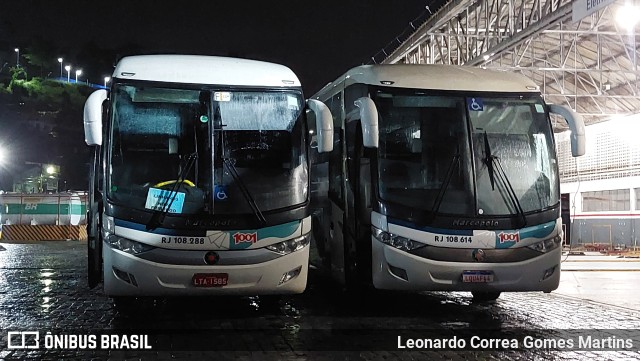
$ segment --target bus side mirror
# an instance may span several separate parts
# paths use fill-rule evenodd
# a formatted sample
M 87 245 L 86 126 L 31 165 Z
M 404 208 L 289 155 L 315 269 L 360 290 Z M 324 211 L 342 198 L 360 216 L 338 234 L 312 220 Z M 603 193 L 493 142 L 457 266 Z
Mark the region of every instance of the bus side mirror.
M 360 110 L 360 117 L 362 126 L 363 138 L 363 143 L 364 147 L 373 148 L 377 148 L 378 146 L 379 135 L 378 124 L 378 112 L 373 100 L 367 97 L 362 97 L 353 102 Z
M 107 90 L 101 89 L 92 93 L 86 100 L 84 108 L 84 122 L 85 142 L 89 145 L 101 145 L 102 141 L 102 116 L 103 112 L 102 105 L 107 98 Z
M 560 115 L 566 120 L 571 132 L 571 146 L 572 156 L 575 157 L 581 156 L 585 154 L 585 129 L 584 122 L 581 115 L 575 112 L 568 107 L 562 105 L 550 104 L 549 107 L 550 112 Z
M 325 104 L 320 101 L 312 99 L 307 100 L 307 105 L 314 114 L 316 119 L 317 140 L 317 149 L 319 153 L 323 153 L 332 152 L 333 148 L 333 120 L 331 112 Z

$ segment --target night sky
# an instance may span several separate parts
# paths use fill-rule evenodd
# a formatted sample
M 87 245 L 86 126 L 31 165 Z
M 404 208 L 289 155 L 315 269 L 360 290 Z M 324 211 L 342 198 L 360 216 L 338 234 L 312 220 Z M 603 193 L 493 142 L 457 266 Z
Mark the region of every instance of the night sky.
M 372 57 L 402 34 L 408 35 L 410 21 L 426 18 L 426 5 L 434 12 L 443 0 L 339 0 L 317 1 L 287 0 L 245 1 L 185 0 L 168 2 L 163 0 L 0 0 L 0 83 L 6 83 L 17 58 L 13 48 L 20 47 L 21 63 L 29 73 L 29 77 L 54 78 L 60 76 L 59 56 L 65 59 L 63 65 L 72 64 L 72 80 L 76 69 L 82 68 L 80 80 L 102 85 L 105 76 L 110 76 L 117 59 L 126 55 L 147 54 L 188 54 L 230 56 L 274 62 L 288 66 L 299 76 L 307 98 L 352 67 L 371 62 Z M 41 118 L 42 108 L 1 93 L 3 100 L 0 105 L 0 147 L 11 155 L 11 163 L 0 164 L 0 189 L 8 189 L 31 163 L 52 163 L 61 165 L 61 177 L 69 189 L 86 189 L 91 149 L 83 142 L 82 109 L 63 108 L 49 118 Z M 34 131 L 33 124 L 43 120 L 55 125 L 54 130 Z M 27 55 L 41 57 L 42 65 L 27 64 Z M 86 95 L 92 89 L 85 88 Z
M 110 75 L 116 56 L 157 53 L 177 53 L 211 55 L 225 55 L 277 62 L 288 66 L 298 74 L 307 97 L 351 67 L 369 62 L 370 58 L 409 26 L 409 22 L 424 12 L 427 4 L 435 11 L 434 0 L 408 0 L 382 1 L 350 0 L 308 1 L 296 0 L 250 1 L 149 1 L 143 0 L 113 1 L 3 0 L 0 9 L 0 41 L 12 51 L 14 47 L 27 48 L 35 42 L 43 43 L 59 53 L 52 61 L 54 70 L 59 56 L 82 63 L 83 73 L 91 82 L 100 83 L 103 76 Z

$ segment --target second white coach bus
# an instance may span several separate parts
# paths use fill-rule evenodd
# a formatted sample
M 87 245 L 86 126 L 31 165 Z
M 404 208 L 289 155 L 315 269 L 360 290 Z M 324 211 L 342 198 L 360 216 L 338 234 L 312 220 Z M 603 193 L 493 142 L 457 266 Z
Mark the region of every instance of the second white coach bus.
M 581 117 L 566 107 L 545 104 L 538 88 L 531 80 L 517 74 L 466 67 L 404 64 L 400 65 L 369 65 L 353 68 L 313 96 L 328 106 L 334 118 L 334 150 L 328 155 L 312 154 L 314 183 L 326 185 L 328 196 L 316 201 L 320 208 L 315 211 L 314 243 L 318 249 L 320 265 L 328 266 L 335 277 L 347 285 L 369 283 L 378 289 L 471 291 L 476 300 L 494 300 L 504 291 L 552 291 L 559 286 L 561 253 L 561 232 L 559 178 L 550 113 L 563 115 L 572 131 L 572 148 L 574 157 L 584 153 L 584 127 Z
M 299 80 L 289 68 L 276 64 L 235 58 L 176 55 L 148 55 L 122 58 L 116 66 L 110 90 L 98 90 L 88 98 L 84 111 L 85 141 L 95 149 L 88 220 L 89 284 L 94 287 L 103 278 L 105 294 L 121 301 L 123 296 L 209 295 L 249 295 L 301 293 L 307 284 L 310 228 L 306 109 L 330 128 L 331 118 L 326 107 L 318 101 L 305 102 Z M 320 143 L 320 151 L 330 150 L 331 139 Z

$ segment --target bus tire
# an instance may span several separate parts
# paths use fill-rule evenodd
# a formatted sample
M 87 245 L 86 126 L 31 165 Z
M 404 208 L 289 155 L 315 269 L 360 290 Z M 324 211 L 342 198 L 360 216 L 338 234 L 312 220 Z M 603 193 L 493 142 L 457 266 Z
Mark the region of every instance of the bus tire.
M 500 296 L 501 292 L 490 292 L 472 291 L 473 301 L 476 302 L 480 302 L 495 301 Z

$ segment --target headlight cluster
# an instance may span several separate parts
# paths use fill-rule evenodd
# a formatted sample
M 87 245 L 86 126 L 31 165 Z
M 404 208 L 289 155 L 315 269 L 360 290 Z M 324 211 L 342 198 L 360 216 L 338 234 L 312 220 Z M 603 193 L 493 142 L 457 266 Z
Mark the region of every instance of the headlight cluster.
M 425 246 L 425 244 L 415 241 L 405 237 L 400 236 L 372 227 L 372 233 L 375 238 L 379 241 L 383 243 L 404 251 L 410 251 Z
M 112 248 L 117 249 L 130 254 L 135 255 L 155 248 L 155 247 L 135 241 L 120 237 L 116 235 L 112 234 L 108 234 L 105 238 L 106 243 L 110 245 Z
M 560 245 L 562 239 L 560 235 L 557 235 L 557 236 L 538 242 L 528 246 L 526 247 L 539 252 L 546 253 L 555 249 Z
M 267 246 L 266 248 L 272 251 L 285 255 L 302 249 L 309 244 L 309 236 L 308 234 L 301 237 L 296 238 L 288 240 L 271 245 Z

